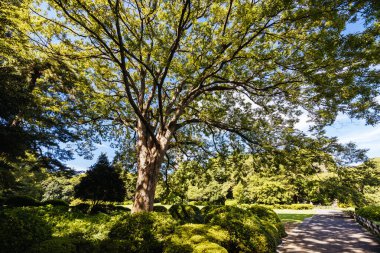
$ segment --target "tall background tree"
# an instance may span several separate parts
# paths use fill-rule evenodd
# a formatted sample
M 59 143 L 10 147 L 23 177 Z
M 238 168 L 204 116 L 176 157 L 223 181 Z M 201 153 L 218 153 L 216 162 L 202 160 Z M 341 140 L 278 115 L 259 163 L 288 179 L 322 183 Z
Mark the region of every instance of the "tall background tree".
M 244 148 L 250 148 L 252 152 L 258 153 L 287 146 L 296 148 L 298 133 L 293 127 L 302 111 L 306 111 L 315 125 L 314 130 L 315 138 L 321 137 L 323 126 L 333 123 L 338 113 L 346 113 L 355 118 L 365 118 L 368 124 L 378 123 L 379 105 L 376 98 L 379 94 L 378 63 L 379 46 L 378 5 L 376 1 L 353 1 L 347 0 L 327 1 L 293 1 L 281 0 L 259 1 L 197 1 L 193 0 L 159 1 L 98 0 L 94 2 L 79 0 L 49 0 L 33 2 L 28 13 L 20 13 L 20 21 L 30 25 L 25 30 L 36 49 L 69 64 L 87 81 L 74 83 L 70 101 L 77 105 L 76 112 L 83 111 L 80 122 L 90 123 L 89 128 L 97 130 L 101 138 L 112 138 L 122 147 L 134 147 L 138 174 L 133 212 L 152 210 L 155 191 L 160 169 L 167 160 L 178 158 L 181 151 L 189 152 L 187 158 L 194 145 L 199 149 L 208 150 L 208 143 L 245 142 Z M 348 22 L 354 22 L 359 18 L 365 20 L 368 27 L 359 33 L 346 35 L 342 34 Z
M 80 182 L 76 185 L 74 189 L 75 193 L 75 197 L 85 200 L 89 200 L 93 202 L 93 205 L 96 205 L 103 201 L 114 201 L 119 202 L 124 201 L 125 193 L 124 181 L 120 178 L 120 174 L 117 173 L 115 169 L 110 163 L 106 155 L 102 153 L 98 158 L 97 162 L 87 171 L 85 176 L 81 178 Z

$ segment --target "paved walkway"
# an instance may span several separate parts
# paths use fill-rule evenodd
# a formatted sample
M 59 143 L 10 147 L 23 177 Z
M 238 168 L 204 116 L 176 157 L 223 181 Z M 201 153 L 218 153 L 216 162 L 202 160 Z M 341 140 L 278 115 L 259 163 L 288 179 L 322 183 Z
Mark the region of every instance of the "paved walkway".
M 278 253 L 317 253 L 321 252 L 336 253 L 380 253 L 380 244 L 378 240 L 353 220 L 347 217 L 340 211 L 332 210 L 318 210 L 316 215 L 307 220 L 291 231 L 278 248 Z

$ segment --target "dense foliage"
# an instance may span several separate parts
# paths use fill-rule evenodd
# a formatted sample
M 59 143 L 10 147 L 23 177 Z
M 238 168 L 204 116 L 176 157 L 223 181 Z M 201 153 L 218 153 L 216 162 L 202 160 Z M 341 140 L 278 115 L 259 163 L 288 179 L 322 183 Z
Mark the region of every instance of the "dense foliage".
M 289 209 L 304 209 L 313 208 L 312 205 L 300 203 L 309 203 L 325 205 L 330 205 L 336 201 L 342 206 L 360 206 L 367 203 L 376 203 L 380 181 L 380 164 L 375 160 L 370 160 L 356 166 L 346 165 L 338 165 L 331 160 L 318 163 L 316 162 L 294 159 L 292 166 L 286 164 L 286 160 L 282 160 L 280 156 L 276 157 L 276 161 L 261 160 L 266 157 L 244 154 L 235 152 L 230 155 L 221 155 L 215 158 L 199 162 L 193 161 L 181 163 L 178 169 L 168 176 L 167 180 L 160 183 L 168 185 L 169 194 L 160 197 L 167 203 L 190 203 L 199 205 L 220 204 L 254 204 L 269 205 L 276 208 Z
M 359 208 L 355 210 L 356 214 L 363 217 L 373 221 L 380 221 L 380 206 L 366 206 Z
M 20 253 L 26 252 L 32 245 L 43 241 L 51 238 L 52 234 L 52 226 L 39 216 L 31 209 L 26 209 L 16 208 L 12 210 L 0 210 L 0 246 L 1 252 Z
M 138 253 L 143 252 L 147 253 L 152 252 L 163 252 L 163 243 L 167 236 L 173 233 L 175 228 L 176 223 L 169 214 L 155 213 L 142 213 L 140 214 L 134 214 L 130 216 L 125 216 L 115 224 L 110 231 L 109 236 L 112 239 L 122 240 L 128 247 L 128 252 Z
M 277 227 L 272 222 L 266 222 L 271 219 L 261 220 L 253 213 L 248 210 L 241 209 L 236 207 L 226 206 L 224 207 L 216 208 L 208 213 L 205 217 L 206 223 L 209 223 L 213 225 L 218 225 L 228 231 L 230 240 L 226 247 L 229 252 L 275 252 L 277 245 L 280 241 L 281 236 L 283 235 L 283 231 L 278 231 Z
M 115 253 L 128 252 L 145 253 L 154 252 L 212 252 L 212 250 L 220 250 L 217 252 L 272 252 L 285 234 L 277 216 L 273 211 L 264 207 L 252 206 L 246 210 L 235 207 L 225 207 L 217 206 L 209 209 L 208 213 L 201 217 L 204 224 L 187 223 L 184 219 L 178 221 L 178 216 L 173 217 L 168 213 L 157 212 L 132 214 L 124 212 L 96 213 L 88 214 L 75 209 L 69 209 L 64 206 L 47 205 L 38 207 L 25 207 L 3 208 L 1 214 L 1 246 L 7 253 L 18 253 L 25 252 L 29 253 L 68 252 L 76 253 L 99 252 Z
M 228 245 L 229 240 L 229 236 L 227 231 L 218 226 L 214 226 L 203 224 L 186 224 L 176 228 L 175 232 L 169 239 L 166 243 L 165 248 L 165 253 L 189 253 L 214 252 L 227 253 L 228 251 L 223 246 Z

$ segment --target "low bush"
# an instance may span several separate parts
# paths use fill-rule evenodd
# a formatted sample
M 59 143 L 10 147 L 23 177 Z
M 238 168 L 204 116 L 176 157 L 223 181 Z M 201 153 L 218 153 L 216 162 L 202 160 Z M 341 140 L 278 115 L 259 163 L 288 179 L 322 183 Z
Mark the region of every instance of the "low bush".
M 230 243 L 225 248 L 230 252 L 245 252 L 264 253 L 275 252 L 280 236 L 276 230 L 270 222 L 263 224 L 257 216 L 252 214 L 252 212 L 233 206 L 224 206 L 213 210 L 208 213 L 205 218 L 205 221 L 213 225 L 218 225 L 229 232 Z
M 11 196 L 5 200 L 4 204 L 9 207 L 15 207 L 32 206 L 39 206 L 41 203 L 33 198 L 29 196 L 18 195 L 15 196 Z
M 376 221 L 380 221 L 380 206 L 365 206 L 361 208 L 359 208 L 355 210 L 356 214 L 370 220 Z
M 168 210 L 165 206 L 153 206 L 153 211 L 156 212 L 161 212 L 165 213 L 169 211 Z
M 176 223 L 172 217 L 168 214 L 152 212 L 154 213 L 140 213 L 125 215 L 119 220 L 116 223 L 111 229 L 108 237 L 113 240 L 121 240 L 128 247 L 127 252 L 136 253 L 162 252 L 163 248 L 163 242 L 169 235 L 173 233 L 176 225 Z
M 121 214 L 109 215 L 101 213 L 91 215 L 75 211 L 68 212 L 66 208 L 67 207 L 46 205 L 48 206 L 34 207 L 30 207 L 28 208 L 42 218 L 52 226 L 53 236 L 56 237 L 64 237 L 76 239 L 97 240 L 104 240 L 108 238 L 108 234 L 111 228 L 122 216 Z
M 268 222 L 273 225 L 276 228 L 278 237 L 276 235 L 276 239 L 279 244 L 281 238 L 286 236 L 285 228 L 277 214 L 271 209 L 262 206 L 256 205 L 251 205 L 247 210 L 257 216 L 260 220 Z M 270 226 L 268 230 L 271 230 Z
M 129 252 L 130 246 L 128 245 L 128 241 L 120 240 L 112 240 L 108 239 L 100 241 L 94 241 L 82 239 L 64 238 L 56 238 L 49 240 L 45 241 L 34 246 L 28 253 L 122 253 Z
M 229 245 L 229 236 L 227 231 L 218 226 L 207 225 L 203 224 L 186 224 L 176 228 L 174 234 L 169 237 L 169 239 L 165 243 L 164 253 L 212 253 L 216 252 L 221 253 L 228 253 L 227 249 L 221 245 Z
M 209 205 L 204 207 L 201 209 L 201 213 L 204 217 L 205 216 L 211 211 L 217 208 L 222 207 L 222 205 Z
M 274 205 L 274 208 L 277 209 L 285 209 L 302 210 L 310 210 L 314 208 L 315 207 L 311 204 L 292 204 L 288 205 Z
M 203 223 L 203 217 L 199 208 L 195 206 L 189 205 L 177 205 L 170 206 L 169 211 L 170 213 L 174 219 L 181 221 L 181 223 Z
M 42 201 L 42 205 L 47 205 L 60 206 L 64 206 L 68 207 L 69 205 L 66 201 L 58 199 L 54 199 L 50 200 L 47 200 L 43 202 Z
M 50 225 L 34 212 L 32 210 L 23 208 L 14 208 L 10 209 L 5 209 L 0 211 L 0 251 L 10 253 L 23 253 L 33 245 L 33 244 L 41 242 L 50 238 L 52 233 L 52 230 Z

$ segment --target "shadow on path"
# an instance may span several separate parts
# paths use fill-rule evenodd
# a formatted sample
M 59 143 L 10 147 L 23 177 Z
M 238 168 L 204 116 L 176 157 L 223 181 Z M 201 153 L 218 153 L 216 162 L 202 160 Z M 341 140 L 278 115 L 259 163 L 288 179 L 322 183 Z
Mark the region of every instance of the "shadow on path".
M 296 228 L 292 230 L 279 247 L 277 252 L 284 253 L 306 253 L 310 252 L 347 253 L 380 253 L 380 245 L 377 239 L 358 224 L 352 219 L 344 215 L 341 211 L 331 210 L 318 210 L 316 215 L 301 224 Z

